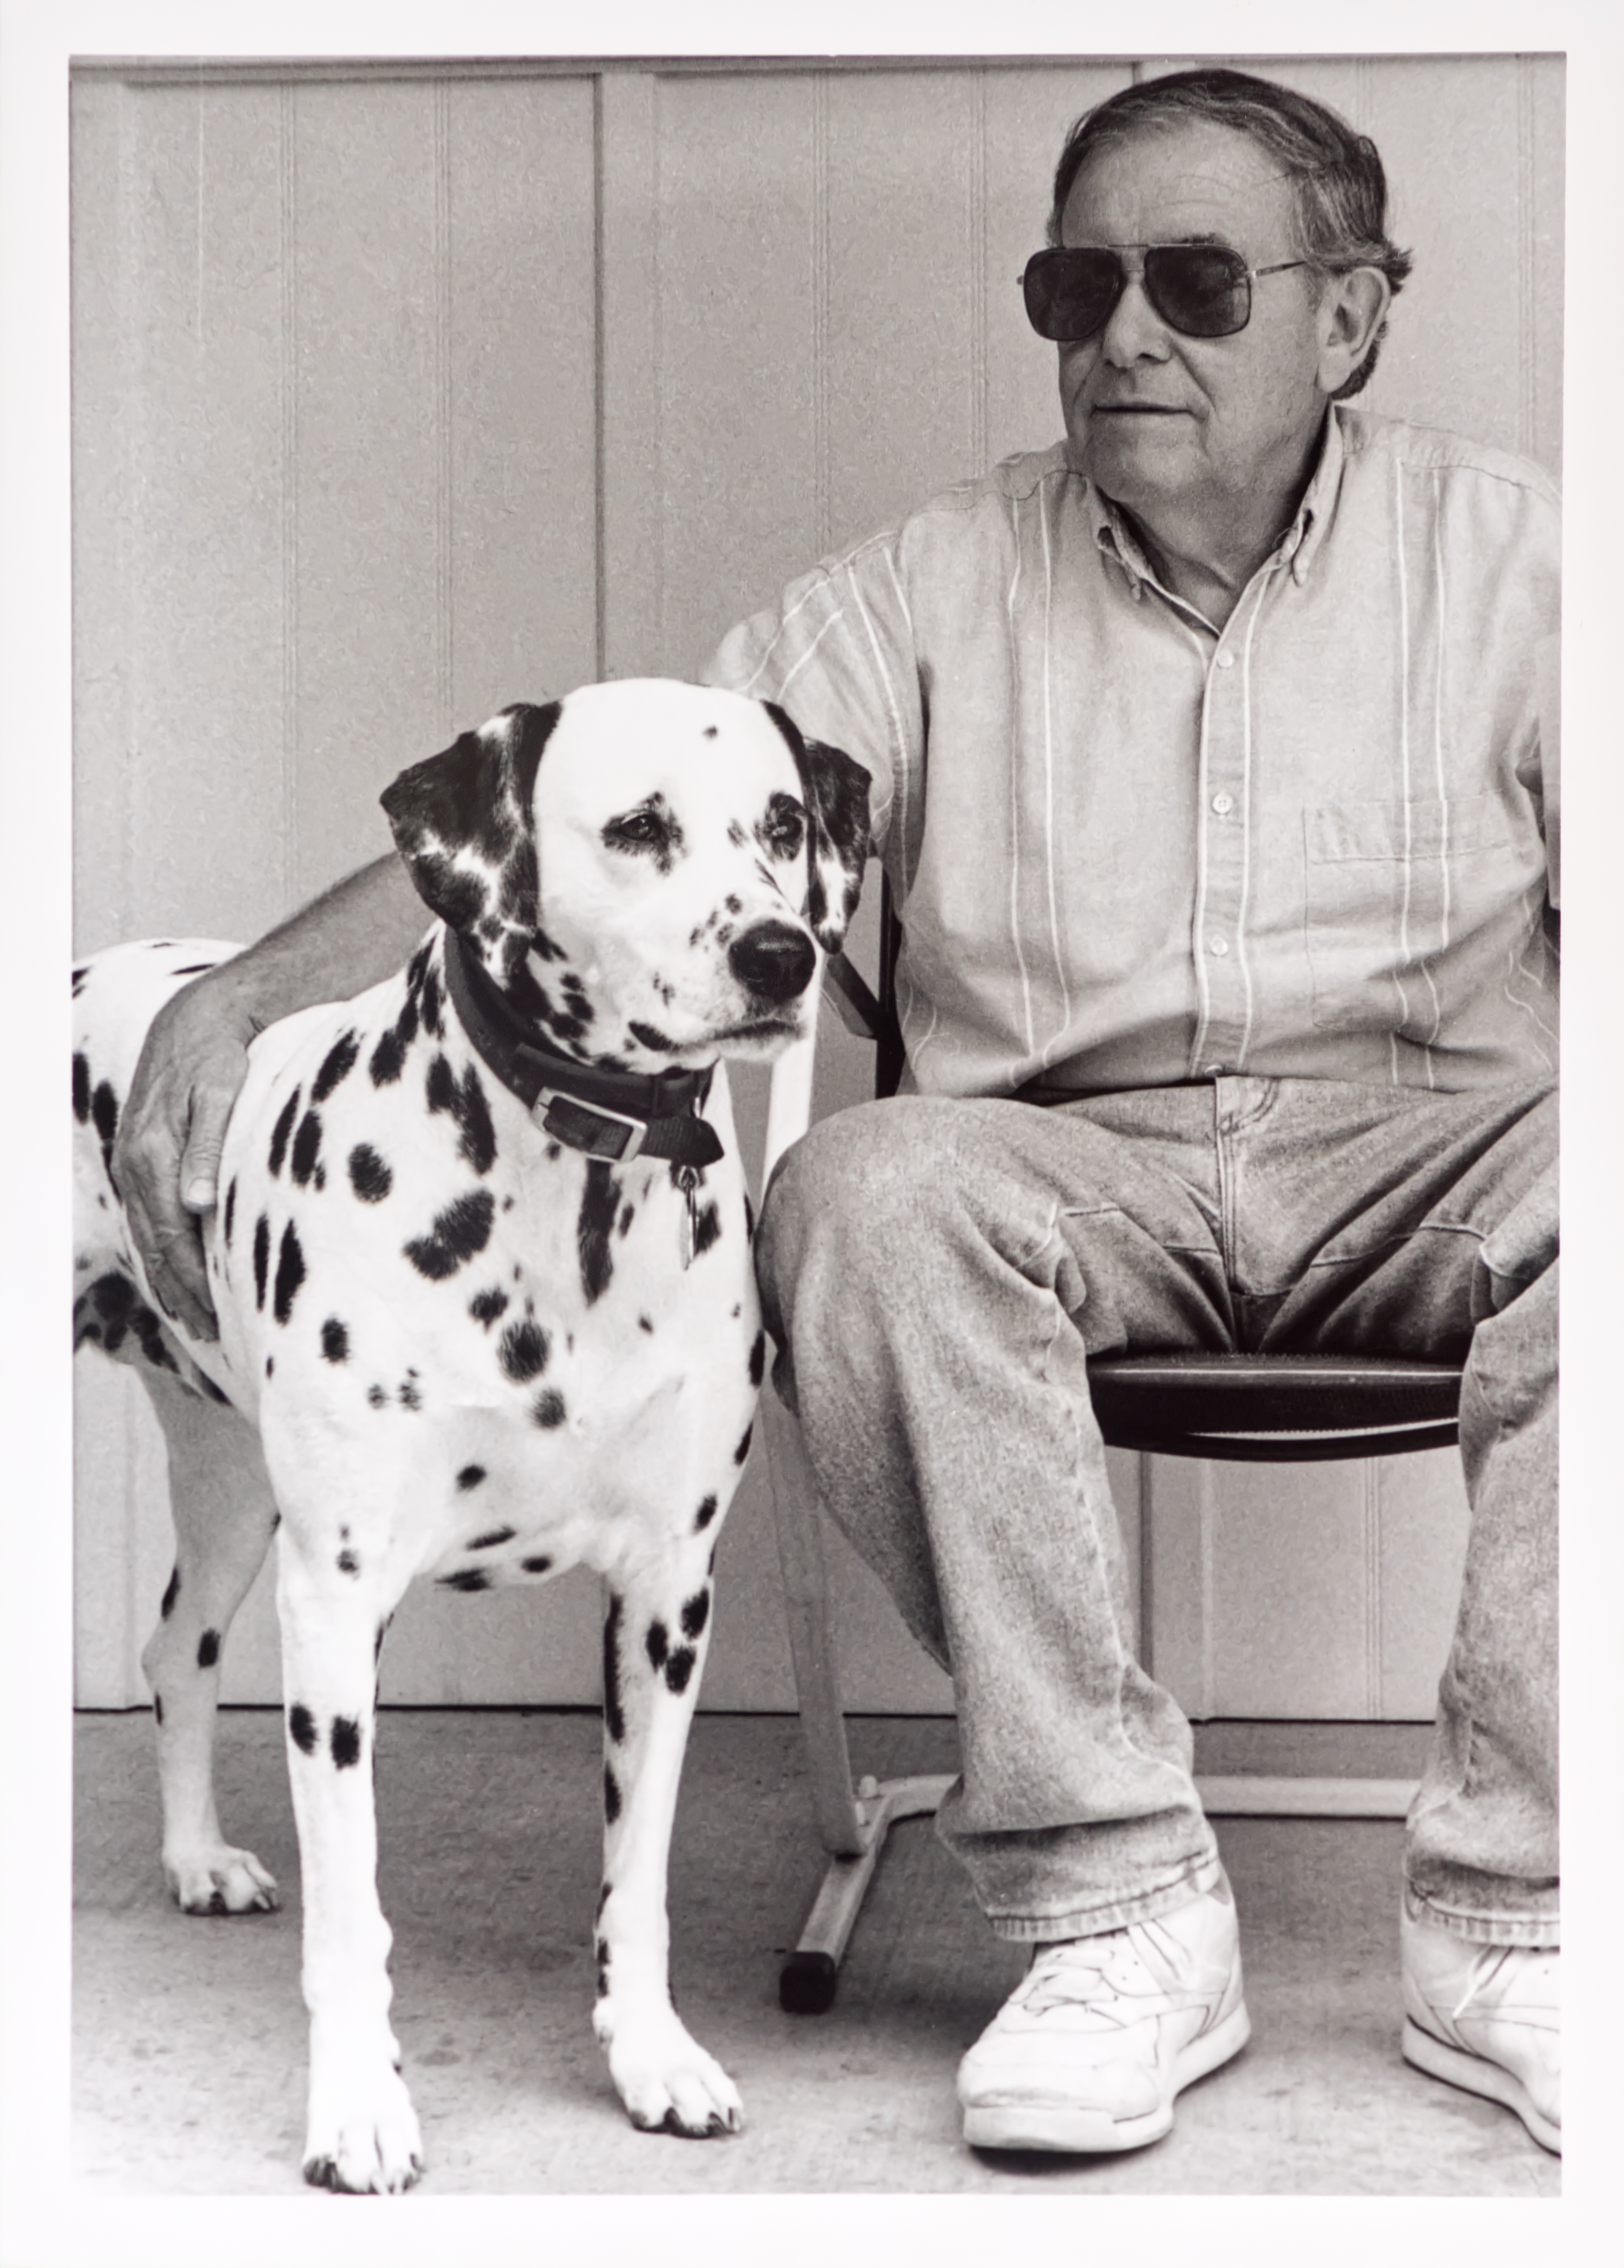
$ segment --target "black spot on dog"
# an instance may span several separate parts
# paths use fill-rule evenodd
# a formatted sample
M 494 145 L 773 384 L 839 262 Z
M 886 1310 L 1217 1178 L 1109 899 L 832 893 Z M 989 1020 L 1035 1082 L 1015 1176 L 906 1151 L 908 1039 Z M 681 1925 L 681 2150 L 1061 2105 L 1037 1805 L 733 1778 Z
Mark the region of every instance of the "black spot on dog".
M 607 1940 L 600 1937 L 596 1943 L 597 1976 L 596 1987 L 598 1999 L 606 1998 L 609 1989 L 608 1973 L 610 1951 Z
M 715 1202 L 710 1202 L 701 1210 L 694 1223 L 694 1247 L 696 1256 L 704 1254 L 718 1241 L 722 1232 L 719 1211 Z
M 436 1216 L 429 1235 L 408 1241 L 402 1250 L 421 1274 L 431 1280 L 444 1280 L 484 1248 L 489 1237 L 494 1214 L 494 1200 L 489 1191 L 482 1189 L 459 1198 Z
M 329 1317 L 321 1327 L 321 1348 L 324 1358 L 330 1363 L 340 1364 L 348 1359 L 349 1345 L 347 1328 L 340 1319 Z
M 673 1651 L 665 1666 L 665 1679 L 669 1690 L 679 1694 L 685 1690 L 692 1675 L 697 1658 L 694 1649 L 685 1646 Z
M 331 1756 L 335 1767 L 342 1769 L 354 1766 L 358 1764 L 361 1753 L 361 1728 L 357 1720 L 342 1716 L 334 1716 L 330 1738 Z
M 577 1249 L 583 1287 L 587 1304 L 593 1304 L 608 1286 L 614 1268 L 609 1240 L 621 1194 L 621 1184 L 613 1174 L 606 1160 L 589 1160 L 577 1224 Z
M 450 926 L 461 932 L 473 929 L 484 909 L 486 902 L 484 886 L 478 878 L 457 867 L 445 856 L 426 850 L 419 850 L 413 859 L 414 879 L 421 894 Z
M 471 1541 L 467 1548 L 471 1550 L 492 1549 L 513 1540 L 517 1532 L 511 1526 L 504 1525 L 483 1534 Z
M 321 1138 L 321 1122 L 320 1115 L 314 1108 L 307 1109 L 298 1126 L 292 1145 L 290 1172 L 296 1185 L 304 1186 L 308 1183 L 316 1167 Z
M 622 1240 L 628 1235 L 635 1218 L 635 1206 L 628 1202 L 621 1210 L 619 1219 L 617 1233 Z
M 295 1297 L 306 1272 L 302 1248 L 293 1222 L 290 1220 L 285 1226 L 279 1252 L 274 1293 L 274 1311 L 276 1322 L 286 1325 L 290 1314 Z
M 288 1143 L 301 1100 L 301 1088 L 296 1087 L 286 1101 L 275 1123 L 268 1157 L 268 1168 L 272 1176 L 279 1175 L 284 1160 Z
M 351 1150 L 348 1161 L 349 1178 L 356 1195 L 364 1202 L 374 1204 L 380 1202 L 389 1195 L 393 1183 L 392 1168 L 369 1144 L 360 1142 Z
M 171 1615 L 180 1594 L 180 1572 L 178 1565 L 173 1569 L 170 1579 L 160 1602 L 160 1619 L 167 1620 Z
M 161 1695 L 155 1693 L 153 1698 L 153 1708 L 156 1723 L 161 1728 L 164 1723 L 164 1711 Z
M 758 1329 L 752 1345 L 748 1359 L 748 1374 L 751 1385 L 759 1388 L 763 1378 L 765 1365 L 765 1333 Z
M 455 1078 L 445 1055 L 437 1053 L 430 1063 L 425 1083 L 426 1098 L 430 1113 L 444 1111 L 450 1114 L 462 1132 L 458 1152 L 479 1175 L 488 1172 L 496 1157 L 495 1133 L 483 1087 L 474 1064 L 467 1064 L 460 1084 Z
M 613 1771 L 606 1764 L 604 1771 L 604 1810 L 606 1822 L 612 1824 L 618 1819 L 621 1807 L 621 1790 Z
M 389 1398 L 384 1388 L 376 1383 L 368 1388 L 366 1399 L 370 1406 L 375 1409 L 381 1409 L 387 1406 Z
M 336 1559 L 336 1566 L 339 1572 L 352 1576 L 359 1575 L 360 1563 L 357 1556 L 352 1549 L 346 1549 L 340 1551 Z
M 747 1457 L 753 1439 L 753 1424 L 746 1425 L 733 1454 L 733 1462 L 738 1466 L 743 1466 Z
M 638 1318 L 638 1328 L 647 1334 L 653 1335 L 655 1327 L 651 1319 L 645 1314 L 640 1314 Z
M 627 1027 L 630 1037 L 640 1046 L 655 1052 L 673 1053 L 676 1043 L 655 1027 L 634 1020 Z
M 549 1555 L 536 1555 L 521 1559 L 520 1565 L 522 1571 L 532 1574 L 540 1575 L 549 1572 L 555 1563 Z
M 715 1495 L 708 1495 L 702 1502 L 696 1513 L 694 1522 L 694 1533 L 702 1532 L 715 1517 L 718 1507 L 718 1500 Z
M 199 1669 L 206 1669 L 213 1667 L 218 1662 L 220 1649 L 220 1638 L 217 1631 L 209 1628 L 202 1633 L 197 1648 L 196 1660 Z
M 72 973 L 72 997 L 77 998 L 83 990 L 88 971 L 85 966 L 73 968 Z
M 265 1375 L 268 1380 L 274 1376 L 275 1367 L 275 1358 L 268 1356 L 265 1364 Z
M 324 1102 L 352 1070 L 359 1057 L 359 1040 L 356 1032 L 352 1028 L 345 1031 L 334 1044 L 322 1062 L 312 1087 L 312 1102 L 317 1104 Z
M 74 1115 L 80 1124 L 89 1123 L 92 1104 L 92 1086 L 88 1059 L 83 1053 L 75 1051 L 72 1059 L 72 1094 Z
M 444 1026 L 441 1010 L 441 986 L 437 970 L 430 967 L 426 968 L 421 988 L 419 1006 L 423 1027 L 434 1037 L 444 1037 Z M 471 920 L 463 926 L 473 926 Z
M 555 942 L 543 929 L 536 928 L 533 932 L 529 940 L 529 949 L 545 962 L 568 958 L 565 949 Z M 534 887 L 533 850 L 532 856 L 532 887 Z
M 477 1294 L 469 1303 L 469 1314 L 487 1328 L 504 1312 L 508 1305 L 508 1294 L 498 1287 Z
M 612 1593 L 603 1624 L 603 1713 L 606 1730 L 611 1742 L 619 1746 L 625 1738 L 625 1728 L 621 1699 L 619 1638 L 622 1615 L 622 1602 L 619 1594 Z
M 119 1112 L 117 1098 L 110 1083 L 104 1079 L 96 1085 L 92 1097 L 91 1107 L 92 1116 L 100 1142 L 104 1167 L 110 1167 L 110 1159 L 117 1129 Z
M 657 1620 L 650 1624 L 645 1638 L 645 1647 L 650 1664 L 658 1671 L 665 1661 L 670 1651 L 668 1632 L 663 1622 Z
M 552 1388 L 545 1388 L 536 1398 L 531 1410 L 534 1423 L 543 1430 L 554 1430 L 563 1424 L 566 1417 L 566 1406 L 562 1395 Z
M 479 1484 L 486 1476 L 486 1469 L 477 1464 L 471 1463 L 459 1470 L 456 1476 L 456 1485 L 459 1491 L 466 1491 Z
M 397 1390 L 397 1399 L 402 1407 L 414 1411 L 421 1409 L 423 1405 L 423 1396 L 420 1389 L 415 1381 L 415 1373 L 409 1373 Z
M 682 1630 L 687 1638 L 696 1639 L 704 1628 L 709 1616 L 711 1600 L 709 1588 L 702 1588 L 683 1603 L 680 1616 Z
M 289 1709 L 288 1729 L 292 1741 L 304 1755 L 313 1755 L 317 1743 L 317 1726 L 312 1712 L 304 1705 L 296 1703 Z
M 256 1298 L 256 1310 L 263 1308 L 268 1267 L 270 1230 L 268 1215 L 261 1214 L 256 1222 L 254 1244 L 254 1266 Z
M 488 1571 L 481 1569 L 464 1569 L 440 1579 L 441 1586 L 467 1593 L 482 1592 L 491 1587 L 491 1577 Z
M 433 943 L 431 939 L 424 941 L 416 950 L 408 961 L 407 968 L 408 998 L 415 998 L 420 991 L 428 972 L 432 955 Z
M 369 1072 L 375 1086 L 393 1083 L 401 1075 L 406 1049 L 397 1027 L 391 1027 L 380 1035 L 369 1062 Z
M 228 1248 L 232 1238 L 237 1189 L 237 1182 L 234 1176 L 228 1185 L 223 1216 L 224 1241 Z
M 517 1383 L 525 1383 L 540 1374 L 547 1366 L 549 1351 L 548 1336 L 541 1327 L 532 1320 L 522 1320 L 509 1326 L 503 1334 L 499 1345 L 499 1363 L 505 1374 Z

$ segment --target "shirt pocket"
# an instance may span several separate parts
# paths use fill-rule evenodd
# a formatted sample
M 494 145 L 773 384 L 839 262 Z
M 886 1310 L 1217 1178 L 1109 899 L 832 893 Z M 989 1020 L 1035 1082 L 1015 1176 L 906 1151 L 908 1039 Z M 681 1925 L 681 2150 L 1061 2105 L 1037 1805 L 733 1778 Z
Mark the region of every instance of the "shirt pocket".
M 1468 936 L 1525 887 L 1532 818 L 1522 831 L 1499 797 L 1480 795 L 1453 799 L 1424 798 L 1311 807 L 1304 811 L 1304 945 L 1311 976 L 1313 1025 L 1329 1031 L 1391 1030 L 1426 1042 L 1437 1033 L 1440 1009 L 1437 977 L 1452 945 Z

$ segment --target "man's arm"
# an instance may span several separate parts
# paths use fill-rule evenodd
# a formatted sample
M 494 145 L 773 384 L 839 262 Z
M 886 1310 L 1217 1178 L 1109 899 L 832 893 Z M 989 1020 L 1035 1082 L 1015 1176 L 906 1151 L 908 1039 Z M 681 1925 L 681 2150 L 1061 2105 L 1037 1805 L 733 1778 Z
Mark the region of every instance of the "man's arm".
M 187 985 L 154 1018 L 120 1123 L 110 1167 L 151 1286 L 165 1310 L 198 1338 L 215 1338 L 217 1328 L 203 1261 L 200 1216 L 213 1209 L 226 1123 L 246 1072 L 248 1044 L 267 1026 L 307 1005 L 362 991 L 398 968 L 432 919 L 393 852 L 345 879 L 246 951 Z

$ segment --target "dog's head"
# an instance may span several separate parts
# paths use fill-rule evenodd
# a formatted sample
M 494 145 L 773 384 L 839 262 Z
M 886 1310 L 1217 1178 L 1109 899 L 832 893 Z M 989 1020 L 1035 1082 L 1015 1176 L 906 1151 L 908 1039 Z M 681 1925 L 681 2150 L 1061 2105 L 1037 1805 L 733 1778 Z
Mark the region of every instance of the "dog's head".
M 400 853 L 424 902 L 476 949 L 518 1008 L 568 1054 L 640 1071 L 698 1066 L 719 1055 L 768 1057 L 806 1028 L 820 954 L 837 950 L 856 902 L 869 844 L 868 773 L 841 751 L 805 739 L 781 709 L 736 694 L 666 681 L 628 680 L 584 688 L 546 706 L 516 705 L 395 780 L 382 798 Z

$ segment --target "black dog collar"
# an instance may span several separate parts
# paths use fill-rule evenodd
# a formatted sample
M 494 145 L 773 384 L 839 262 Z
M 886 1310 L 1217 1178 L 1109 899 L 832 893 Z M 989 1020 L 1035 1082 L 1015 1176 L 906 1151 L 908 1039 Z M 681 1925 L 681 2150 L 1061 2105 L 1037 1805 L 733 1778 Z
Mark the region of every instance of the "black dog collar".
M 642 1154 L 695 1167 L 715 1164 L 724 1153 L 716 1130 L 695 1114 L 709 1090 L 714 1065 L 696 1072 L 675 1069 L 652 1076 L 611 1071 L 579 1063 L 540 1044 L 534 1027 L 519 1018 L 490 976 L 454 931 L 446 929 L 445 957 L 448 985 L 456 1011 L 477 1054 L 496 1078 L 525 1103 L 542 1130 L 566 1145 L 592 1156 L 623 1163 Z

